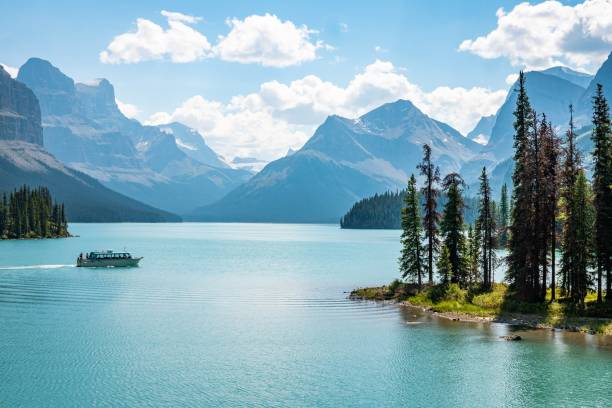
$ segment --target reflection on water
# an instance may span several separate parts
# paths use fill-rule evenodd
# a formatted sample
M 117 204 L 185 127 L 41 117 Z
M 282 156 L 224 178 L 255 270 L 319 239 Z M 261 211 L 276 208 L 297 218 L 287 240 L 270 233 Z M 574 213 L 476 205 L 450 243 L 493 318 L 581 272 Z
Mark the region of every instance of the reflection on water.
M 406 307 L 348 300 L 346 292 L 354 287 L 386 283 L 397 275 L 398 231 L 346 231 L 327 225 L 172 224 L 168 225 L 130 224 L 104 225 L 75 225 L 72 231 L 81 237 L 64 240 L 0 242 L 0 406 L 406 406 L 540 406 L 553 405 L 604 406 L 612 397 L 612 355 L 609 338 L 541 330 L 521 330 L 499 324 L 454 322 Z M 125 248 L 145 259 L 138 269 L 84 269 L 71 267 L 77 254 L 92 248 Z M 498 337 L 517 329 L 524 342 L 505 342 Z

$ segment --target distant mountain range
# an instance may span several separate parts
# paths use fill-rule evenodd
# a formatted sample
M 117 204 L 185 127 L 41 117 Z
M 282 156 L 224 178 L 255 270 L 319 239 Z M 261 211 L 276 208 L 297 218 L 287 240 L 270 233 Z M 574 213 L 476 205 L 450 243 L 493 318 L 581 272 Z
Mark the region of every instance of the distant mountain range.
M 8 192 L 25 184 L 32 186 L 46 186 L 57 200 L 65 203 L 67 216 L 70 221 L 83 222 L 156 222 L 179 221 L 179 217 L 144 204 L 108 189 L 92 178 L 78 171 L 68 168 L 43 148 L 43 134 L 41 124 L 40 108 L 36 96 L 27 86 L 11 78 L 4 69 L 0 66 L 0 191 Z
M 337 222 L 341 216 L 355 201 L 378 192 L 403 188 L 409 175 L 415 171 L 415 165 L 420 161 L 423 143 L 428 143 L 432 146 L 433 156 L 444 172 L 457 171 L 479 150 L 480 145 L 466 138 L 451 127 L 425 115 L 409 101 L 401 100 L 381 106 L 355 120 L 331 115 L 316 131 L 309 141 L 297 152 L 268 164 L 261 172 L 217 202 L 199 209 L 186 218 L 198 220 L 293 222 Z
M 355 120 L 331 116 L 317 130 L 304 147 L 291 155 L 268 164 L 261 172 L 217 202 L 199 209 L 186 217 L 197 220 L 298 222 L 334 222 L 358 200 L 376 193 L 403 188 L 410 173 L 414 172 L 422 154 L 422 144 L 429 143 L 432 147 L 434 159 L 441 169 L 442 174 L 459 171 L 469 185 L 468 194 L 476 195 L 478 175 L 484 165 L 489 169 L 494 194 L 498 195 L 503 183 L 511 184 L 514 128 L 515 85 L 511 85 L 504 103 L 495 115 L 481 119 L 473 131 L 466 138 L 451 127 L 426 116 L 407 100 L 384 105 Z M 527 90 L 532 105 L 538 113 L 544 112 L 560 134 L 564 132 L 569 122 L 569 104 L 575 104 L 577 127 L 583 126 L 578 141 L 585 154 L 590 150 L 589 141 L 590 105 L 595 83 L 599 82 L 606 86 L 606 96 L 612 101 L 612 54 L 594 76 L 558 66 L 544 71 L 527 73 Z M 473 139 L 488 141 L 484 146 L 475 143 Z
M 137 121 L 126 118 L 117 107 L 113 86 L 105 78 L 84 83 L 76 83 L 49 62 L 38 58 L 31 58 L 19 69 L 18 80 L 32 89 L 40 102 L 45 148 L 69 167 L 90 175 L 108 187 L 148 204 L 177 213 L 189 212 L 198 206 L 215 201 L 250 177 L 252 173 L 231 168 L 221 160 L 217 154 L 209 148 L 199 134 L 183 125 L 176 123 L 156 127 L 142 125 Z
M 559 136 L 563 137 L 569 123 L 569 105 L 573 103 L 575 112 L 574 119 L 578 135 L 578 145 L 586 158 L 587 168 L 589 154 L 592 147 L 590 140 L 591 106 L 592 97 L 597 83 L 603 84 L 606 98 L 612 101 L 612 52 L 594 76 L 562 67 L 556 67 L 541 71 L 526 72 L 526 87 L 530 102 L 534 110 L 539 114 L 544 113 L 556 129 Z M 494 122 L 487 145 L 461 168 L 461 174 L 475 192 L 477 178 L 483 166 L 487 166 L 492 175 L 491 185 L 494 193 L 497 197 L 503 183 L 511 184 L 513 147 L 514 121 L 513 112 L 516 104 L 515 83 L 510 88 L 506 99 L 493 118 L 487 118 L 488 123 Z
M 25 174 L 52 175 L 51 185 L 61 175 L 71 180 L 60 183 L 85 183 L 95 190 L 91 204 L 105 200 L 126 206 L 128 198 L 107 189 L 115 190 L 150 206 L 131 200 L 132 210 L 155 215 L 159 221 L 174 217 L 154 207 L 185 215 L 185 219 L 203 221 L 308 222 L 336 222 L 357 201 L 373 194 L 403 189 L 407 179 L 422 158 L 422 144 L 428 143 L 442 174 L 459 171 L 468 184 L 467 194 L 475 195 L 478 175 L 484 165 L 489 169 L 493 191 L 496 196 L 503 183 L 511 184 L 513 145 L 513 113 L 517 96 L 512 85 L 503 104 L 494 115 L 483 117 L 466 137 L 450 126 L 427 116 L 409 101 L 401 100 L 383 105 L 356 119 L 349 119 L 333 115 L 326 119 L 302 148 L 268 164 L 255 174 L 264 164 L 256 158 L 238 157 L 229 165 L 207 145 L 201 134 L 179 123 L 148 127 L 124 116 L 117 107 L 113 86 L 105 79 L 76 83 L 47 61 L 32 57 L 19 69 L 18 81 L 8 80 L 3 72 L 4 90 L 0 94 L 0 140 L 4 139 L 0 157 L 0 170 L 16 183 L 28 179 Z M 560 67 L 526 73 L 526 85 L 531 104 L 538 113 L 545 113 L 561 136 L 569 121 L 568 104 L 574 104 L 579 146 L 587 158 L 592 146 L 590 141 L 591 99 L 597 82 L 604 85 L 607 99 L 612 101 L 612 54 L 594 76 Z M 116 198 L 102 198 L 103 192 Z M 19 161 L 21 154 L 29 159 Z M 76 200 L 71 211 L 78 207 Z

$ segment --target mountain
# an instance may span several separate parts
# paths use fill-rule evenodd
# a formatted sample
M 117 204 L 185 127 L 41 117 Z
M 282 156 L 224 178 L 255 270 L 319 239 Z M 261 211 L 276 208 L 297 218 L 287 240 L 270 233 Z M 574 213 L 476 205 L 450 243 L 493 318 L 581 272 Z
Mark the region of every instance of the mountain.
M 592 99 L 595 94 L 597 84 L 601 84 L 603 87 L 604 95 L 609 102 L 612 103 L 612 51 L 606 60 L 599 69 L 578 102 L 577 109 L 577 121 L 580 126 L 590 124 L 592 113 Z
M 67 215 L 70 221 L 81 222 L 115 222 L 126 221 L 149 222 L 180 221 L 177 216 L 149 206 L 110 190 L 88 176 L 65 166 L 43 148 L 43 134 L 41 123 L 40 109 L 36 96 L 27 86 L 13 79 L 0 66 L 0 191 L 7 192 L 26 184 L 32 186 L 46 186 L 56 199 L 65 203 Z
M 410 173 L 416 172 L 415 166 L 421 160 L 423 143 L 431 144 L 433 157 L 440 166 L 443 173 L 459 170 L 462 164 L 475 154 L 480 145 L 464 137 L 450 126 L 434 120 L 421 112 L 410 101 L 400 100 L 382 106 L 354 120 L 335 116 L 329 116 L 304 146 L 293 154 L 272 162 L 250 180 L 217 202 L 194 211 L 188 218 L 198 220 L 246 221 L 271 222 L 337 222 L 355 201 L 373 194 L 403 188 Z
M 593 78 L 593 75 L 586 73 L 573 70 L 567 67 L 561 66 L 555 66 L 539 72 L 546 74 L 554 76 L 568 81 L 574 84 L 586 89 L 589 85 Z
M 0 140 L 18 140 L 39 145 L 43 144 L 42 131 L 40 120 L 40 108 L 35 95 L 23 84 L 12 79 L 0 64 Z
M 219 168 L 226 169 L 231 168 L 218 154 L 207 145 L 202 135 L 195 130 L 177 122 L 156 126 L 163 132 L 172 135 L 178 148 L 188 156 L 204 164 Z
M 160 126 L 144 126 L 137 121 L 125 117 L 116 105 L 114 89 L 111 83 L 104 78 L 78 84 L 47 61 L 32 57 L 20 68 L 18 79 L 32 89 L 40 101 L 45 149 L 70 167 L 97 179 L 107 187 L 156 207 L 178 213 L 188 212 L 201 205 L 212 202 L 251 177 L 249 172 L 230 168 L 207 145 L 198 133 L 182 125 L 176 123 Z
M 486 145 L 491 135 L 496 119 L 496 115 L 491 115 L 489 116 L 483 116 L 479 121 L 472 131 L 467 134 L 467 138 L 480 144 Z
M 564 131 L 569 121 L 569 103 L 576 104 L 585 92 L 585 88 L 553 74 L 534 71 L 525 73 L 526 87 L 529 100 L 534 110 L 538 113 L 545 113 L 547 117 L 560 132 Z M 477 181 L 483 166 L 487 167 L 490 172 L 499 164 L 512 157 L 514 152 L 513 144 L 514 126 L 514 111 L 516 103 L 516 83 L 510 87 L 507 97 L 495 116 L 488 143 L 481 147 L 480 152 L 464 165 L 460 172 L 472 190 L 476 187 Z M 497 194 L 501 186 L 492 182 L 491 186 L 494 193 Z
M 561 137 L 567 128 L 569 120 L 569 103 L 574 105 L 574 122 L 578 130 L 578 144 L 586 159 L 592 148 L 590 138 L 592 107 L 592 100 L 597 82 L 603 85 L 606 98 L 612 101 L 612 52 L 594 76 L 564 67 L 555 67 L 539 72 L 526 72 L 526 87 L 530 102 L 536 112 L 545 113 Z M 511 185 L 510 175 L 512 171 L 513 139 L 513 112 L 516 104 L 515 83 L 510 89 L 505 101 L 496 114 L 489 142 L 481 151 L 462 167 L 461 173 L 472 188 L 476 187 L 478 176 L 483 166 L 487 166 L 493 174 L 491 184 L 494 194 L 498 194 L 503 181 Z

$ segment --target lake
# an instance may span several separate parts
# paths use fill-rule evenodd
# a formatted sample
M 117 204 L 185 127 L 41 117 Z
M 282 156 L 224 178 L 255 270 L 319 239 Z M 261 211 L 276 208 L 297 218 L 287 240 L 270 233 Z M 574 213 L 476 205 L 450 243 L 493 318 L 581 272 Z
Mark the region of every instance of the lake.
M 396 277 L 399 231 L 342 230 L 332 225 L 229 224 L 72 224 L 70 231 L 79 236 L 71 239 L 0 242 L 0 405 L 8 407 L 163 406 L 309 406 L 326 407 L 349 406 L 523 407 L 542 406 L 609 406 L 612 396 L 612 343 L 607 337 L 539 330 L 521 332 L 523 342 L 505 342 L 498 338 L 511 329 L 501 324 L 462 323 L 436 318 L 409 308 L 346 300 L 347 292 L 356 287 L 386 283 Z M 139 269 L 83 269 L 72 266 L 79 252 L 107 248 L 129 251 L 144 258 Z

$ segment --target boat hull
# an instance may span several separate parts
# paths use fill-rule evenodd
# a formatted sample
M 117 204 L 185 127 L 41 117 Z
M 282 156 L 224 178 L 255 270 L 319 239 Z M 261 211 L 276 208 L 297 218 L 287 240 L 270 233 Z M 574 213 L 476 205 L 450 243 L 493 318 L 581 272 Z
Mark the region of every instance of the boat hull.
M 142 257 L 136 258 L 110 259 L 89 259 L 85 258 L 77 260 L 77 267 L 134 267 L 138 266 L 138 264 Z

